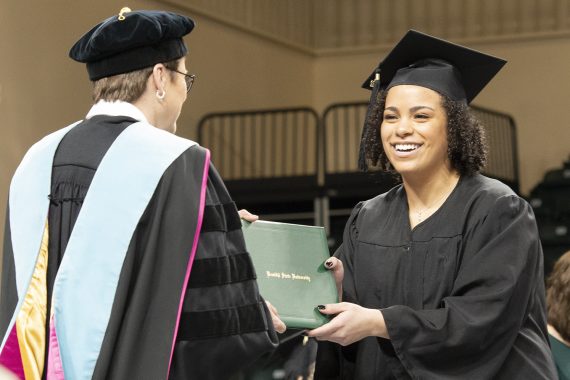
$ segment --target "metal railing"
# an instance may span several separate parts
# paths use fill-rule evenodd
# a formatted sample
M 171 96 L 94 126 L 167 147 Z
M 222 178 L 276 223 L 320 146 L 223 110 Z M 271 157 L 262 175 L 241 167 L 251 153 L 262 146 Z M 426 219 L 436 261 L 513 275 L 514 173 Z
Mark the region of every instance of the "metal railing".
M 318 180 L 321 145 L 318 141 L 321 134 L 319 116 L 313 109 L 301 108 L 292 108 L 215 113 L 206 115 L 199 123 L 198 134 L 199 143 L 211 150 L 212 160 L 223 179 L 230 193 L 240 208 L 248 208 L 265 219 L 319 225 L 323 224 Z
M 489 176 L 501 180 L 510 186 L 515 192 L 519 192 L 520 186 L 519 168 L 517 142 L 516 129 L 514 120 L 510 115 L 485 108 L 476 106 L 471 106 L 472 110 L 477 118 L 481 121 L 486 130 L 486 134 L 488 147 L 488 157 L 487 164 L 483 172 Z
M 256 110 L 250 111 L 213 113 L 201 118 L 198 128 L 198 137 L 200 144 L 210 149 L 212 154 L 212 160 L 225 180 L 232 180 L 313 176 L 316 180 L 319 151 L 318 137 L 319 133 L 319 118 L 316 112 L 309 108 L 288 108 L 284 109 Z

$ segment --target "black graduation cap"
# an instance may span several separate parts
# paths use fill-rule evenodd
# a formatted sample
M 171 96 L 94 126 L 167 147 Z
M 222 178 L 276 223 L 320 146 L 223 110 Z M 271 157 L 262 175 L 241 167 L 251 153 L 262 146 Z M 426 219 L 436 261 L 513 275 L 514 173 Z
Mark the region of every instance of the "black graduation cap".
M 191 32 L 195 25 L 194 21 L 188 17 L 169 12 L 159 11 L 132 11 L 128 8 L 123 8 L 118 15 L 113 16 L 101 22 L 79 39 L 71 49 L 68 55 L 74 60 L 87 64 L 87 69 L 90 79 L 94 81 L 102 78 L 145 68 L 161 62 L 165 62 L 180 58 L 187 54 L 187 48 L 182 39 L 183 36 Z
M 375 79 L 379 73 L 379 89 L 388 89 L 396 85 L 408 84 L 417 85 L 431 89 L 447 96 L 454 100 L 464 100 L 469 104 L 476 96 L 505 64 L 505 60 L 440 39 L 414 30 L 409 30 L 367 79 L 361 87 L 371 89 L 376 84 Z

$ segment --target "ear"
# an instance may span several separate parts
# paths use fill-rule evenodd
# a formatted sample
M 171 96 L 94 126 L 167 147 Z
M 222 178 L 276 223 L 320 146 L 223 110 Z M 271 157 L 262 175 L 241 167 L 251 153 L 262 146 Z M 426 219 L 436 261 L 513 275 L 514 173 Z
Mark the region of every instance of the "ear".
M 168 75 L 166 67 L 161 63 L 154 65 L 152 74 L 151 76 L 152 80 L 151 82 L 154 87 L 154 90 L 163 91 L 165 91 L 165 87 L 167 80 L 167 75 Z

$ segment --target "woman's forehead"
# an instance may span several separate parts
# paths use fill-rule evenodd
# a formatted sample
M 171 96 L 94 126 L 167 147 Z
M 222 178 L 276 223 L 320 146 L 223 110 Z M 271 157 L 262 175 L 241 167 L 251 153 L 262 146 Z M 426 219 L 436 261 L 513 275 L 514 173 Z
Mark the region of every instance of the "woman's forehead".
M 386 106 L 389 106 L 389 103 L 400 103 L 405 104 L 409 103 L 426 102 L 434 104 L 441 104 L 442 96 L 437 92 L 426 87 L 414 85 L 398 85 L 389 89 L 386 99 Z

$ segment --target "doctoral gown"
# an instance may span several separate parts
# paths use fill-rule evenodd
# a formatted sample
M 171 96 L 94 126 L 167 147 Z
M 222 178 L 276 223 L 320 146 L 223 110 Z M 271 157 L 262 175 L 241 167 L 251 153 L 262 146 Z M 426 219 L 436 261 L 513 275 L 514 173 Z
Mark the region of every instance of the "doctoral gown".
M 192 269 L 186 288 L 181 313 L 177 315 L 188 257 L 193 245 L 199 210 L 197 199 L 206 155 L 206 149 L 194 145 L 182 153 L 164 172 L 131 238 L 120 274 L 109 321 L 93 372 L 93 379 L 159 379 L 168 377 L 172 379 L 215 379 L 226 378 L 261 355 L 275 348 L 277 340 L 267 308 L 258 291 L 254 270 L 242 236 L 236 207 L 213 165 L 209 165 L 202 224 Z M 117 137 L 136 120 L 128 116 L 95 115 L 76 126 L 63 138 L 54 156 L 48 221 L 49 239 L 47 274 L 47 315 L 50 316 L 50 302 L 54 283 L 70 237 L 95 173 L 104 156 Z M 4 336 L 17 301 L 9 219 L 7 217 L 4 248 L 0 321 L 0 331 Z M 113 184 L 109 184 L 108 191 L 113 193 Z M 172 343 L 175 338 L 175 343 L 171 357 Z M 45 334 L 49 337 L 49 325 Z M 45 356 L 47 363 L 47 341 Z
M 551 358 L 546 329 L 542 252 L 532 208 L 501 182 L 478 175 L 462 177 L 444 204 L 430 217 L 411 229 L 405 190 L 402 185 L 356 206 L 347 222 L 342 245 L 335 254 L 344 264 L 343 300 L 382 311 L 390 339 L 369 337 L 344 348 L 329 342 L 319 344 L 316 379 L 556 379 L 556 371 Z

